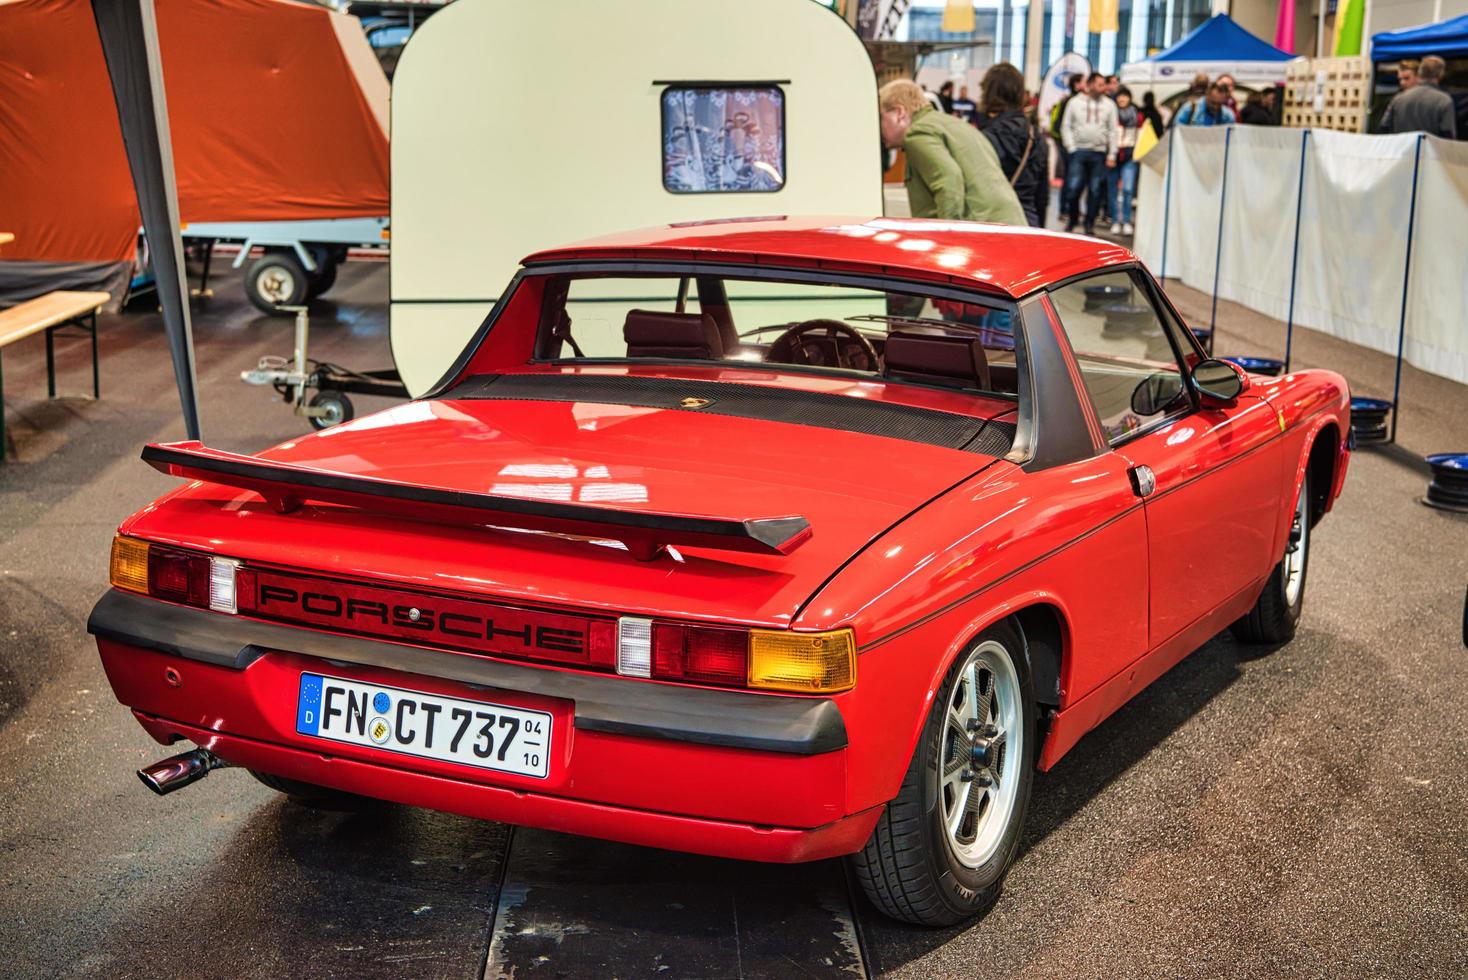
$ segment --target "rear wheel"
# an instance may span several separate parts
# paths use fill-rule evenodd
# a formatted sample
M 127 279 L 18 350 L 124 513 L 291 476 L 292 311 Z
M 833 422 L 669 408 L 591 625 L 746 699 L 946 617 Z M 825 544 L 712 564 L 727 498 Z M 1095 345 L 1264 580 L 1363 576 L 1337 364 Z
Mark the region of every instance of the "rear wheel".
M 246 293 L 252 304 L 267 314 L 279 314 L 283 312 L 282 307 L 299 306 L 306 301 L 309 284 L 308 274 L 296 256 L 288 252 L 269 252 L 250 265 L 245 276 Z
M 374 805 L 380 802 L 371 798 L 251 769 L 250 774 L 262 784 L 288 796 L 294 803 L 314 809 L 333 810 L 357 810 Z
M 1307 568 L 1310 532 L 1309 495 L 1309 475 L 1307 471 L 1300 488 L 1283 557 L 1273 570 L 1253 608 L 1230 627 L 1239 641 L 1252 644 L 1282 644 L 1293 638 L 1302 610 Z
M 1021 637 L 1010 624 L 1000 624 L 983 633 L 957 661 L 936 698 L 898 796 L 888 804 L 864 850 L 851 859 L 857 877 L 873 904 L 893 918 L 928 926 L 953 925 L 986 911 L 998 898 L 1004 878 L 1019 846 L 1033 778 L 1035 721 L 1031 679 Z

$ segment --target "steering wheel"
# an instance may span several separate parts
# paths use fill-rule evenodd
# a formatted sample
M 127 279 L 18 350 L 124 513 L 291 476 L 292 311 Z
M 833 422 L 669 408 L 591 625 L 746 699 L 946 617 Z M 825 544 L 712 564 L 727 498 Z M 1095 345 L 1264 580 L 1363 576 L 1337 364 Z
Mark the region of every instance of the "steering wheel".
M 767 362 L 828 366 L 861 370 L 878 371 L 882 369 L 881 359 L 871 341 L 852 326 L 839 320 L 820 318 L 794 323 L 772 343 L 763 359 Z M 825 336 L 811 336 L 823 332 Z

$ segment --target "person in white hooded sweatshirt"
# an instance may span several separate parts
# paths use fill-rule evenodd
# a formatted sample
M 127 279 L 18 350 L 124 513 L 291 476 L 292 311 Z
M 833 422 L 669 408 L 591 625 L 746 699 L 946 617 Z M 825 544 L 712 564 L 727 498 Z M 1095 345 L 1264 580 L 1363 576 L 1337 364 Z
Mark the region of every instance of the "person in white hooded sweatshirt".
M 1061 126 L 1062 141 L 1069 156 L 1066 177 L 1069 210 L 1066 231 L 1074 231 L 1078 221 L 1081 189 L 1085 188 L 1087 199 L 1084 232 L 1091 236 L 1105 196 L 1108 169 L 1116 164 L 1119 137 L 1117 108 L 1114 101 L 1104 94 L 1105 76 L 1099 73 L 1091 73 L 1084 89 L 1068 102 Z

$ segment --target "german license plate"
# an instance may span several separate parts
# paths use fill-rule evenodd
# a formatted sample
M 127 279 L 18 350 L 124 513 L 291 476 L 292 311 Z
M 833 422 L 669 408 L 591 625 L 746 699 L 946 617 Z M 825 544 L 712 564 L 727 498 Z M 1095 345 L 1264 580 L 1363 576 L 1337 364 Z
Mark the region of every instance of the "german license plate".
M 552 715 L 542 712 L 312 674 L 301 674 L 296 729 L 301 734 L 405 754 L 540 778 L 547 777 L 553 722 Z

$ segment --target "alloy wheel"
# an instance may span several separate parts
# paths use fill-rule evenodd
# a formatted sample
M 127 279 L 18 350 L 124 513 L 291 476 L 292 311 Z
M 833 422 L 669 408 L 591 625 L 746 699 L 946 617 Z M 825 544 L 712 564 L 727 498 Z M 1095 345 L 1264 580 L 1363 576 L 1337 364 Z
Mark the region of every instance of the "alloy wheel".
M 990 859 L 996 851 L 1012 815 L 1020 781 L 1016 769 L 1024 755 L 1020 683 L 1009 653 L 1001 643 L 988 639 L 969 653 L 953 687 L 945 718 L 939 774 L 940 806 L 949 846 L 962 865 L 975 869 Z

